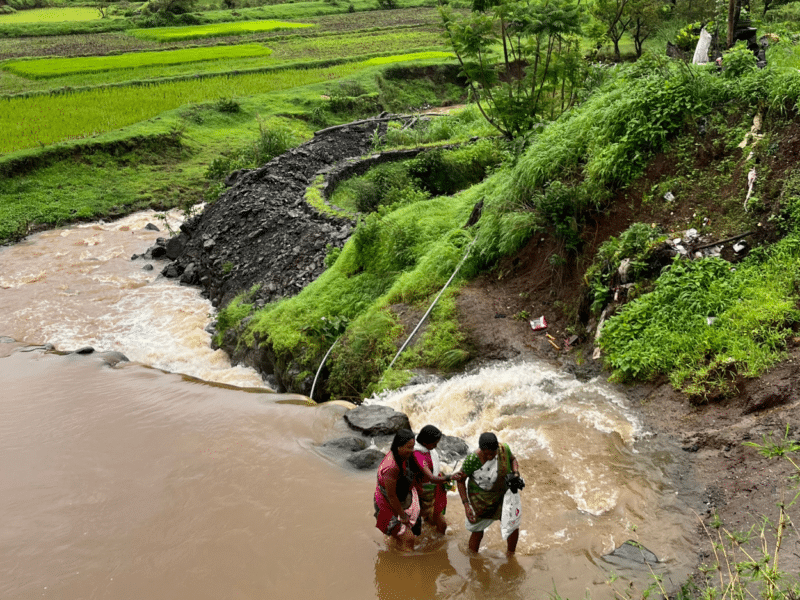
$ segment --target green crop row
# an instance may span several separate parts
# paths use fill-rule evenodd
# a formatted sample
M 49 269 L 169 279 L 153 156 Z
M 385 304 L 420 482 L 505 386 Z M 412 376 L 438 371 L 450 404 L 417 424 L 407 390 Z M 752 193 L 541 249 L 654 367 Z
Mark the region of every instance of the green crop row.
M 75 7 L 45 8 L 20 11 L 7 14 L 0 14 L 0 24 L 35 23 L 45 23 L 85 21 L 98 20 L 102 17 L 96 8 L 80 6 L 82 7 Z
M 294 23 L 271 20 L 267 21 L 253 21 L 233 22 L 181 27 L 165 27 L 129 30 L 129 33 L 139 39 L 166 42 L 195 39 L 210 37 L 219 37 L 251 34 L 268 31 L 314 27 L 314 24 L 302 23 Z
M 74 74 L 103 72 L 144 67 L 171 65 L 228 59 L 263 57 L 270 55 L 272 50 L 260 44 L 248 44 L 244 45 L 194 48 L 163 51 L 126 53 L 121 55 L 68 58 L 52 58 L 10 61 L 3 64 L 3 69 L 21 76 L 36 79 L 60 77 Z

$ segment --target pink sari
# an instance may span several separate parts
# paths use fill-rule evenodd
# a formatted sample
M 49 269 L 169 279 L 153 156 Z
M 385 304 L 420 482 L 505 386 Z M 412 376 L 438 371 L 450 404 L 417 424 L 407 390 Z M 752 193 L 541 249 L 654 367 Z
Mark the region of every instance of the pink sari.
M 387 476 L 398 480 L 400 476 L 400 468 L 397 464 L 391 452 L 389 452 L 380 463 L 377 473 L 377 482 L 374 499 L 376 526 L 383 534 L 398 536 L 403 535 L 407 526 L 401 523 L 392 509 L 387 496 L 386 485 Z M 420 505 L 417 490 L 412 484 L 405 500 L 401 504 L 412 525 L 416 522 L 420 514 Z
M 433 520 L 434 515 L 444 513 L 447 505 L 447 492 L 442 484 L 436 484 L 429 482 L 423 482 L 420 487 L 420 510 L 423 517 L 429 522 Z M 418 464 L 425 467 L 435 476 L 441 475 L 433 472 L 433 460 L 431 454 L 427 452 L 414 451 L 414 457 Z

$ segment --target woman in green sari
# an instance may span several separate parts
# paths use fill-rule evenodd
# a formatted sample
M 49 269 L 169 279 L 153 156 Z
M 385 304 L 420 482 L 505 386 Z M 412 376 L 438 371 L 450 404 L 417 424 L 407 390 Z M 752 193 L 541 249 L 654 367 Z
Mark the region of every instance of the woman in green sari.
M 465 527 L 470 532 L 469 549 L 477 553 L 485 530 L 495 521 L 500 521 L 506 488 L 506 475 L 511 472 L 518 476 L 519 470 L 518 463 L 507 444 L 500 445 L 494 433 L 486 432 L 479 437 L 479 449 L 465 459 L 461 469 L 468 481 L 460 480 L 457 484 L 466 515 Z M 507 539 L 507 549 L 509 553 L 515 553 L 520 529 L 515 529 Z

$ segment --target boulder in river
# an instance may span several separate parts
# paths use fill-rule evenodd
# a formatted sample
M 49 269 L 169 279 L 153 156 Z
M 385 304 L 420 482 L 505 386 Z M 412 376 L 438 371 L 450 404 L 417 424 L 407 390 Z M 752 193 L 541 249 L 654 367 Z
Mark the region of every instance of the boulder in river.
M 389 407 L 380 405 L 362 405 L 344 414 L 344 420 L 351 428 L 362 433 L 367 436 L 392 435 L 402 429 L 411 429 L 410 422 L 406 415 Z

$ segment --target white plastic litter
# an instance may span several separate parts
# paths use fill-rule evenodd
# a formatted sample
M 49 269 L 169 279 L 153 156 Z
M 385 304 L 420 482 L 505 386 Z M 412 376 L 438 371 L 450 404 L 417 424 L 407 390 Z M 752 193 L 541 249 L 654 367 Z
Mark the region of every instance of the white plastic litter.
M 503 500 L 503 505 L 501 517 L 501 527 L 502 539 L 506 540 L 514 531 L 518 529 L 521 521 L 521 503 L 520 492 L 512 493 L 511 490 L 507 490 Z
M 541 317 L 531 320 L 530 323 L 531 326 L 534 331 L 539 331 L 547 328 L 547 323 L 545 317 L 541 315 Z

